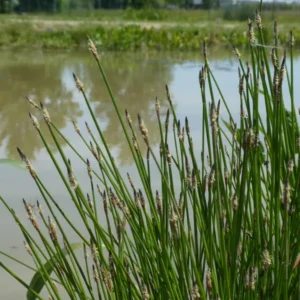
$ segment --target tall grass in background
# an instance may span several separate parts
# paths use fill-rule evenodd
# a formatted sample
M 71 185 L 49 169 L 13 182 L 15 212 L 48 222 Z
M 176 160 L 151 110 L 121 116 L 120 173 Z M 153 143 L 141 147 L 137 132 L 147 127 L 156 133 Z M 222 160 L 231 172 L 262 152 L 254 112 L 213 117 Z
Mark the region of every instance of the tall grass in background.
M 30 103 L 42 114 L 61 157 L 63 163 L 58 163 L 35 117 L 30 117 L 75 207 L 86 230 L 82 232 L 70 220 L 67 212 L 62 210 L 58 201 L 52 195 L 21 149 L 17 149 L 40 193 L 41 199 L 37 204 L 38 212 L 24 199 L 25 210 L 33 226 L 32 230 L 28 229 L 5 200 L 1 200 L 23 232 L 25 248 L 34 261 L 36 274 L 30 283 L 26 283 L 12 270 L 0 261 L 0 266 L 28 289 L 27 299 L 42 299 L 40 292 L 44 286 L 51 299 L 78 299 L 270 299 L 297 299 L 300 292 L 300 245 L 299 234 L 300 210 L 299 195 L 300 167 L 299 154 L 300 142 L 298 120 L 295 107 L 293 53 L 294 38 L 291 31 L 288 49 L 284 50 L 278 46 L 277 21 L 274 25 L 274 48 L 265 47 L 261 16 L 256 13 L 256 28 L 249 19 L 248 32 L 250 60 L 244 63 L 237 48 L 233 47 L 239 64 L 237 90 L 240 100 L 240 115 L 237 120 L 233 118 L 221 91 L 210 68 L 205 44 L 203 52 L 205 62 L 199 74 L 202 107 L 200 123 L 201 136 L 191 136 L 188 118 L 181 120 L 177 117 L 168 88 L 166 92 L 169 108 L 165 118 L 161 114 L 159 100 L 154 103 L 160 135 L 160 145 L 158 153 L 149 142 L 149 133 L 141 115 L 130 117 L 130 109 L 124 113 L 119 110 L 96 48 L 90 39 L 89 46 L 109 93 L 134 161 L 139 182 L 133 182 L 129 173 L 127 178 L 122 177 L 85 92 L 84 85 L 75 74 L 74 80 L 85 101 L 96 129 L 95 133 L 87 126 L 89 138 L 75 125 L 75 129 L 95 159 L 87 161 L 56 127 L 43 104 L 38 105 L 29 99 Z M 90 183 L 90 190 L 83 190 L 59 141 L 62 137 L 85 165 Z M 78 236 L 77 244 L 67 236 L 62 223 L 67 223 Z M 153 190 L 153 169 L 159 173 L 160 190 Z M 201 153 L 197 153 L 193 147 L 195 139 L 201 139 Z M 139 134 L 148 150 L 145 158 L 142 154 Z M 220 110 L 227 118 L 220 120 Z M 287 86 L 286 93 L 282 89 L 284 82 Z M 22 264 L 17 259 L 0 252 Z

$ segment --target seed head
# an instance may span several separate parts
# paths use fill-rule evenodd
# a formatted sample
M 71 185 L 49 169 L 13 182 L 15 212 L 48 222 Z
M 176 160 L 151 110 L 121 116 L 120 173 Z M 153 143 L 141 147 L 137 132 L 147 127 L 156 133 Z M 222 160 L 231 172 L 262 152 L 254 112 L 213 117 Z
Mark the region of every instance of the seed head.
M 43 215 L 43 210 L 41 204 L 40 205 L 39 201 L 37 201 L 37 206 L 39 214 L 42 218 Z
M 26 97 L 26 98 L 31 106 L 39 110 L 40 110 L 40 108 L 33 100 L 28 97 Z
M 20 149 L 20 148 L 17 147 L 17 150 L 23 162 L 25 163 L 26 167 L 30 173 L 32 177 L 33 178 L 35 179 L 36 177 L 36 173 L 31 163 L 27 157 L 25 155 Z
M 263 260 L 264 270 L 267 271 L 271 265 L 272 263 L 272 259 L 270 255 L 268 250 L 266 248 L 263 252 Z
M 285 185 L 284 183 L 283 194 L 283 203 L 286 208 L 287 208 L 287 206 L 291 201 L 291 191 L 293 190 L 288 181 L 286 181 Z
M 252 290 L 256 289 L 255 288 L 256 280 L 256 276 L 257 274 L 256 269 L 255 267 L 251 267 L 250 271 L 249 280 L 249 288 Z
M 276 41 L 278 38 L 278 24 L 276 19 L 275 18 L 274 25 L 274 37 Z
M 81 133 L 80 134 L 80 129 L 77 123 L 73 120 L 72 121 L 73 125 L 76 132 L 80 135 Z
M 26 200 L 24 199 L 23 198 L 23 203 L 29 219 L 35 229 L 39 232 L 40 230 L 40 228 L 35 215 L 33 209 L 32 205 L 28 204 Z
M 299 266 L 300 262 L 300 253 L 298 253 L 298 255 L 296 257 L 295 261 L 293 265 L 293 269 L 294 269 Z
M 88 39 L 88 45 L 89 49 L 92 53 L 96 61 L 99 62 L 99 57 L 97 49 L 94 43 L 91 39 Z
M 34 127 L 39 131 L 40 131 L 40 126 L 38 121 L 37 118 L 30 113 L 29 114 L 29 115 L 32 121 Z
M 215 173 L 214 168 L 211 168 L 211 169 L 208 180 L 208 188 L 211 189 L 211 186 L 212 188 L 214 181 L 215 183 Z
M 255 39 L 254 30 L 252 24 L 252 22 L 249 18 L 248 21 L 248 39 L 250 43 L 250 44 L 254 44 L 255 43 Z
M 170 224 L 172 230 L 174 234 L 178 235 L 178 216 L 176 214 L 172 213 L 171 215 Z
M 191 299 L 194 300 L 200 300 L 201 298 L 201 294 L 200 296 L 198 285 L 196 284 L 194 284 L 193 290 L 191 294 Z
M 95 264 L 97 264 L 99 256 L 98 250 L 93 241 L 91 239 L 90 244 L 91 255 Z
M 165 131 L 168 132 L 169 121 L 170 111 L 168 108 L 166 115 L 165 124 Z
M 210 294 L 211 292 L 213 287 L 211 275 L 211 271 L 208 269 L 206 273 L 206 285 L 207 289 L 209 292 Z
M 236 195 L 237 194 L 234 194 L 232 202 L 233 210 L 236 212 L 238 208 L 238 199 Z
M 53 222 L 49 216 L 48 218 L 48 228 L 50 237 L 53 242 L 56 242 L 57 240 L 57 235 L 56 226 Z
M 256 18 L 257 28 L 260 30 L 262 30 L 262 22 L 261 17 L 258 11 L 256 11 Z
M 67 169 L 68 174 L 69 182 L 72 188 L 73 187 L 75 190 L 78 186 L 78 184 L 76 180 L 72 169 L 70 160 L 68 160 L 68 164 Z
M 225 184 L 228 185 L 229 181 L 229 173 L 227 169 L 224 169 L 224 174 Z
M 149 140 L 148 131 L 142 119 L 141 118 L 140 114 L 138 114 L 138 118 L 140 130 L 144 139 L 144 140 L 148 146 L 149 143 Z
M 288 173 L 289 175 L 292 171 L 294 167 L 294 164 L 293 159 L 290 159 L 288 163 Z
M 28 243 L 24 241 L 24 245 L 25 249 L 29 254 L 31 257 L 33 255 L 32 251 Z
M 145 199 L 141 190 L 139 188 L 139 197 L 142 208 L 145 209 Z
M 103 202 L 103 208 L 106 216 L 108 216 L 108 210 L 107 197 L 105 189 L 102 194 Z
M 98 273 L 97 272 L 96 267 L 93 263 L 92 267 L 93 271 L 93 278 L 96 283 L 99 281 Z
M 156 110 L 157 117 L 160 118 L 160 104 L 158 100 L 158 98 L 156 98 L 155 108 Z
M 150 298 L 150 294 L 149 296 L 148 290 L 146 286 L 147 285 L 144 285 L 142 291 L 142 299 L 145 300 L 149 300 Z
M 166 85 L 166 89 L 167 99 L 171 107 L 172 107 L 172 101 L 169 90 L 168 85 Z
M 272 47 L 271 56 L 272 63 L 275 69 L 276 68 L 277 70 L 278 66 L 278 60 L 276 54 L 276 50 L 277 49 L 273 48 Z
M 132 137 L 133 145 L 133 146 L 137 154 L 139 154 L 139 149 L 137 141 L 135 137 L 135 136 Z
M 185 120 L 185 124 L 186 132 L 187 136 L 190 136 L 190 130 L 188 118 L 186 116 Z
M 156 201 L 158 213 L 160 215 L 162 215 L 162 203 L 161 199 L 159 195 L 159 193 L 160 192 L 156 191 Z
M 281 89 L 284 77 L 285 71 L 286 56 L 286 52 L 284 52 L 284 54 L 281 65 L 279 73 L 279 83 L 280 89 Z
M 77 88 L 80 92 L 84 93 L 84 88 L 82 83 L 74 73 L 73 72 L 73 77 Z
M 235 54 L 238 59 L 242 58 L 241 57 L 241 55 L 238 49 L 234 46 L 233 45 L 233 49 Z
M 44 119 L 48 126 L 49 125 L 51 124 L 51 119 L 49 114 L 47 110 L 43 105 L 41 101 L 40 103 L 41 109 Z
M 166 155 L 168 164 L 171 165 L 172 160 L 172 156 L 169 149 L 168 144 L 166 144 Z
M 127 110 L 128 109 L 125 109 L 125 113 L 128 124 L 131 129 L 132 129 L 132 120 L 130 115 Z

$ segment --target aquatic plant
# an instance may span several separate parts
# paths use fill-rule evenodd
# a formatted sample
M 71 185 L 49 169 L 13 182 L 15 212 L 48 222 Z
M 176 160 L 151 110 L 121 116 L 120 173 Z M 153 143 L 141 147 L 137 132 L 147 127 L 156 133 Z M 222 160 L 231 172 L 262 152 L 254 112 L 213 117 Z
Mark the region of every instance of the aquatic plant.
M 94 113 L 82 82 L 74 73 L 74 81 L 86 104 L 96 131 L 86 124 L 88 136 L 74 122 L 74 128 L 90 152 L 92 159 L 83 157 L 54 124 L 45 106 L 29 99 L 29 103 L 42 115 L 61 158 L 61 164 L 54 156 L 36 118 L 30 114 L 31 120 L 47 151 L 78 214 L 77 222 L 83 224 L 84 231 L 70 220 L 68 212 L 63 210 L 24 153 L 18 148 L 19 154 L 42 196 L 35 211 L 27 200 L 22 200 L 33 229 L 28 229 L 5 200 L 0 198 L 22 231 L 25 247 L 35 264 L 36 273 L 29 285 L 0 260 L 0 266 L 28 289 L 27 299 L 41 299 L 40 290 L 45 287 L 51 299 L 131 299 L 254 299 L 262 298 L 294 299 L 299 296 L 300 284 L 299 197 L 300 163 L 299 159 L 300 141 L 298 120 L 295 106 L 293 53 L 294 49 L 294 37 L 291 31 L 288 48 L 283 51 L 278 45 L 278 22 L 274 23 L 274 43 L 272 49 L 265 45 L 261 15 L 256 12 L 256 29 L 249 19 L 247 31 L 250 61 L 244 63 L 238 48 L 234 49 L 239 64 L 237 90 L 239 96 L 240 116 L 235 120 L 210 68 L 205 43 L 203 47 L 204 64 L 199 73 L 199 82 L 202 105 L 200 138 L 192 136 L 188 117 L 182 120 L 177 117 L 170 91 L 166 86 L 166 96 L 169 108 L 165 116 L 161 113 L 159 99 L 153 103 L 160 135 L 159 149 L 150 144 L 150 133 L 141 115 L 130 117 L 130 108 L 124 113 L 120 111 L 101 63 L 101 58 L 94 43 L 89 39 L 89 47 L 105 83 L 136 167 L 136 183 L 130 173 L 126 179 L 122 176 Z M 90 187 L 87 191 L 79 182 L 60 142 L 62 138 L 86 166 Z M 80 241 L 75 243 L 67 235 L 63 224 L 68 224 Z M 194 147 L 194 138 L 201 139 L 201 152 L 197 152 Z M 159 179 L 159 189 L 153 189 L 154 177 Z M 148 149 L 145 157 L 141 153 L 142 142 Z M 1 254 L 23 264 L 15 258 L 1 252 Z M 220 119 L 220 110 L 226 118 Z M 271 49 L 271 61 L 268 54 Z

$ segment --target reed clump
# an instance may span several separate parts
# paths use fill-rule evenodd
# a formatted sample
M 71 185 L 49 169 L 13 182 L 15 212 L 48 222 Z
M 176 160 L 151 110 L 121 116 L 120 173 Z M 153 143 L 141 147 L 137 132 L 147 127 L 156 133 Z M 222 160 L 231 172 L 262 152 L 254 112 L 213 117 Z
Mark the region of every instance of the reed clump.
M 122 176 L 95 116 L 82 82 L 74 75 L 75 84 L 85 101 L 96 129 L 94 133 L 86 122 L 88 138 L 75 122 L 74 128 L 90 152 L 91 158 L 84 158 L 54 124 L 45 106 L 29 101 L 43 117 L 63 163 L 58 163 L 35 117 L 30 115 L 34 127 L 41 139 L 80 217 L 78 221 L 84 225 L 85 233 L 69 220 L 68 212 L 62 210 L 58 201 L 52 195 L 21 149 L 17 149 L 41 195 L 37 213 L 24 199 L 25 210 L 33 226 L 34 234 L 21 221 L 7 202 L 0 198 L 22 231 L 25 248 L 35 263 L 36 274 L 30 284 L 26 283 L 7 266 L 0 261 L 0 266 L 28 289 L 27 299 L 42 299 L 40 292 L 42 288 L 46 289 L 50 299 L 268 299 L 297 299 L 300 289 L 299 272 L 300 250 L 299 229 L 300 133 L 295 105 L 293 52 L 295 40 L 291 31 L 289 46 L 285 49 L 278 47 L 277 23 L 275 23 L 272 49 L 265 45 L 262 18 L 257 11 L 256 21 L 248 21 L 249 62 L 243 62 L 241 53 L 234 47 L 239 66 L 236 92 L 239 96 L 240 114 L 237 119 L 233 116 L 210 68 L 205 43 L 203 48 L 204 64 L 199 73 L 199 82 L 202 104 L 200 137 L 192 137 L 188 117 L 181 121 L 177 116 L 169 90 L 166 86 L 166 96 L 169 106 L 165 118 L 160 110 L 159 100 L 153 103 L 153 111 L 156 115 L 160 136 L 159 150 L 150 143 L 148 128 L 140 114 L 135 118 L 130 117 L 130 108 L 124 113 L 119 110 L 94 43 L 89 39 L 89 47 L 108 90 L 136 168 L 137 183 L 128 173 L 127 179 Z M 90 189 L 84 191 L 60 143 L 60 139 L 64 140 L 86 167 Z M 62 221 L 70 226 L 80 241 L 74 244 L 63 229 Z M 194 141 L 200 138 L 201 152 L 195 150 Z M 159 181 L 159 190 L 153 188 L 154 180 Z M 145 158 L 141 149 L 148 148 Z

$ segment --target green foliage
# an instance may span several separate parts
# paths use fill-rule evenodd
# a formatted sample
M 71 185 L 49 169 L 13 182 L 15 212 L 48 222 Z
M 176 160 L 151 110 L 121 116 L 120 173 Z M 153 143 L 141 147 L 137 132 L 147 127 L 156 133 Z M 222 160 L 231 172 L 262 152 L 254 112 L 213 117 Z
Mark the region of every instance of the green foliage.
M 166 19 L 167 15 L 166 11 L 154 9 L 155 8 L 148 7 L 150 8 L 139 10 L 129 8 L 124 11 L 124 17 L 123 15 L 124 20 L 137 20 L 156 21 L 161 21 Z
M 28 290 L 26 299 L 29 300 L 36 300 L 36 294 L 39 294 L 42 290 L 46 283 L 44 277 L 44 272 L 47 272 L 50 276 L 56 264 L 60 262 L 58 257 L 53 257 L 42 266 L 41 270 L 38 270 L 33 277 L 29 285 L 30 289 Z M 83 243 L 72 243 L 69 248 L 73 250 L 71 251 L 75 251 L 81 248 L 82 250 L 83 246 Z M 61 251 L 60 255 L 64 255 L 65 256 L 69 255 L 70 251 L 66 248 L 62 248 Z
M 11 25 L 3 26 L 0 32 L 0 46 L 5 47 L 38 47 L 50 49 L 67 49 L 71 47 L 80 47 L 85 44 L 87 34 L 92 37 L 101 50 L 132 51 L 159 50 L 166 51 L 199 51 L 203 40 L 210 46 L 215 46 L 228 47 L 229 43 L 239 46 L 247 46 L 247 38 L 243 30 L 241 25 L 226 27 L 219 25 L 212 25 L 204 28 L 182 27 L 168 28 L 164 27 L 158 28 L 142 28 L 137 25 L 120 26 L 110 28 L 99 26 L 82 26 L 76 29 L 72 28 L 57 29 L 52 31 L 43 31 L 34 29 L 31 24 L 25 25 Z M 272 43 L 272 34 L 269 27 L 263 29 L 266 44 Z M 288 33 L 281 30 L 279 33 L 279 42 L 284 45 L 288 40 Z M 300 31 L 295 30 L 296 46 L 298 46 Z

